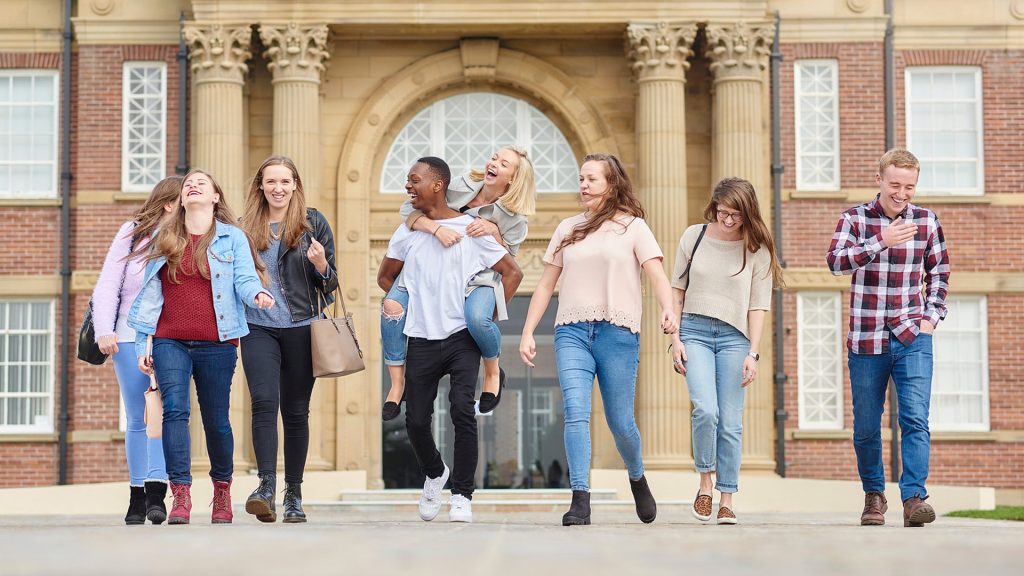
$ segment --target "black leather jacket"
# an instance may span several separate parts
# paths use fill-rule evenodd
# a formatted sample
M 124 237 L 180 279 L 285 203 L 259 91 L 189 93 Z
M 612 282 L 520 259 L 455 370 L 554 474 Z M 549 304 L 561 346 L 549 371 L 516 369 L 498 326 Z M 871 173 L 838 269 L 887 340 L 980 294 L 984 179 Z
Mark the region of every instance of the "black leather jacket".
M 281 288 L 286 298 L 289 312 L 293 321 L 302 321 L 318 315 L 318 308 L 323 308 L 334 301 L 333 292 L 338 288 L 338 280 L 335 262 L 335 247 L 333 233 L 325 217 L 314 208 L 307 208 L 307 219 L 312 229 L 301 236 L 298 247 L 289 248 L 285 242 L 281 241 L 278 256 L 278 267 L 281 279 Z M 305 255 L 311 243 L 310 235 L 323 245 L 328 266 L 326 279 L 320 274 Z

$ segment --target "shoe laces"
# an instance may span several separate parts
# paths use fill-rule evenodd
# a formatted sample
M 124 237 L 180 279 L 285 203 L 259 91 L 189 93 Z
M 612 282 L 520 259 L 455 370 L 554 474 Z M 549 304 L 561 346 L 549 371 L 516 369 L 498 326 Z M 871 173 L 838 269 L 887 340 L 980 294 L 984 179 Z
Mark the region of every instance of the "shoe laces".
M 179 485 L 172 488 L 173 502 L 172 508 L 191 508 L 191 499 L 188 487 L 184 485 Z
M 215 485 L 213 497 L 211 504 L 215 511 L 218 510 L 230 510 L 231 506 L 230 493 L 228 488 Z
M 440 495 L 443 485 L 440 481 L 441 477 L 437 478 L 427 478 L 423 492 L 424 497 L 429 500 L 436 500 Z
M 470 503 L 468 499 L 461 495 L 456 494 L 452 496 L 450 503 L 452 508 L 456 510 L 464 510 L 468 508 Z

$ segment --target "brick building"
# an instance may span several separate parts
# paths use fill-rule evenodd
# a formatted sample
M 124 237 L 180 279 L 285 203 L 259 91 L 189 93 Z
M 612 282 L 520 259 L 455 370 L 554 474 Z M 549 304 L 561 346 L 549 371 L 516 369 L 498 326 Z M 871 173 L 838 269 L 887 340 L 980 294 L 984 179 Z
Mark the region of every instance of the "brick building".
M 672 2 L 372 2 L 193 0 L 95 0 L 73 3 L 71 60 L 63 57 L 64 3 L 57 0 L 10 0 L 0 30 L 0 360 L 0 486 L 52 485 L 64 470 L 66 482 L 121 480 L 126 476 L 116 383 L 110 366 L 91 367 L 73 359 L 74 338 L 110 239 L 160 177 L 188 164 L 211 170 L 236 207 L 256 166 L 273 151 L 296 158 L 311 200 L 334 226 L 344 296 L 357 320 L 371 370 L 318 385 L 314 398 L 309 469 L 366 470 L 369 488 L 409 483 L 400 428 L 379 425 L 382 379 L 374 271 L 396 222 L 404 169 L 420 154 L 441 154 L 458 170 L 480 165 L 496 146 L 514 141 L 528 148 L 538 168 L 539 209 L 518 260 L 527 274 L 504 334 L 510 394 L 492 423 L 484 423 L 480 483 L 493 486 L 528 486 L 555 461 L 565 469 L 560 439 L 561 406 L 551 352 L 530 372 L 514 358 L 526 302 L 543 266 L 540 257 L 557 221 L 575 212 L 576 163 L 588 151 L 611 151 L 627 163 L 663 249 L 671 253 L 683 228 L 698 221 L 713 182 L 724 175 L 743 175 L 756 185 L 766 214 L 772 205 L 771 112 L 780 110 L 782 248 L 787 266 L 782 321 L 767 326 L 760 379 L 748 394 L 743 473 L 785 472 L 794 477 L 856 479 L 845 347 L 848 278 L 833 278 L 824 265 L 824 254 L 840 211 L 874 196 L 874 164 L 885 148 L 885 14 L 883 0 Z M 936 332 L 932 482 L 996 487 L 1003 498 L 1019 497 L 1024 486 L 1024 392 L 1014 378 L 1024 367 L 1024 252 L 1013 248 L 1024 213 L 1024 103 L 1024 2 L 895 0 L 892 16 L 894 141 L 915 151 L 925 165 L 916 202 L 934 209 L 943 223 L 953 263 L 949 317 Z M 637 410 L 649 469 L 669 472 L 692 467 L 686 387 L 670 372 L 650 313 L 645 321 Z M 245 387 L 240 377 L 232 393 L 238 470 L 253 466 Z M 783 338 L 784 403 L 783 462 L 776 441 L 772 339 Z M 610 434 L 595 427 L 595 467 L 618 465 Z M 778 103 L 772 98 L 769 70 L 776 11 L 781 51 Z M 62 331 L 62 257 L 69 257 L 69 330 Z M 70 150 L 68 201 L 61 199 L 62 152 Z M 202 469 L 204 446 L 196 428 L 193 459 Z M 62 70 L 70 66 L 70 101 L 64 101 Z M 70 140 L 62 139 L 63 112 L 70 111 Z M 70 217 L 66 252 L 61 221 L 64 208 Z M 182 76 L 178 55 L 183 46 L 190 59 Z M 68 343 L 66 363 L 60 359 L 60 339 Z M 68 420 L 62 435 L 61 412 L 66 399 Z

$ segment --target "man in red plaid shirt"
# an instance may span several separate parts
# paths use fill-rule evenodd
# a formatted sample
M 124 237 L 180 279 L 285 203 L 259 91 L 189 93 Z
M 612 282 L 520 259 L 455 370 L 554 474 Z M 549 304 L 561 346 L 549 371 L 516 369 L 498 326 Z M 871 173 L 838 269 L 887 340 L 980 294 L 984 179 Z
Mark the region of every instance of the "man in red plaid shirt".
M 881 420 L 888 382 L 891 377 L 897 393 L 903 471 L 899 479 L 905 526 L 920 526 L 935 520 L 935 511 L 926 501 L 925 483 L 929 466 L 930 436 L 928 421 L 932 374 L 932 333 L 946 314 L 945 300 L 948 289 L 949 261 L 940 223 L 933 211 L 912 204 L 921 164 L 908 150 L 892 149 L 881 157 L 876 178 L 880 191 L 874 200 L 847 210 L 840 217 L 826 258 L 833 275 L 852 274 L 850 309 L 850 330 L 847 341 L 854 419 L 854 446 L 865 496 L 861 525 L 883 525 L 887 504 L 884 494 L 884 467 L 882 457 Z

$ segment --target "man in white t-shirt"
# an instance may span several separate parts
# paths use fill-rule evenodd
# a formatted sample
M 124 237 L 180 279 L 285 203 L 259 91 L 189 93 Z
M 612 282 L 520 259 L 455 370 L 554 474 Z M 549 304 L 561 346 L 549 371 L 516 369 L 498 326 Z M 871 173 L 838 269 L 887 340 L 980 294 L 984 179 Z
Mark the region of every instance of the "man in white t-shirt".
M 378 284 L 387 293 L 400 273 L 409 295 L 404 333 L 408 338 L 405 399 L 407 432 L 421 470 L 426 477 L 419 505 L 420 518 L 427 521 L 435 518 L 441 507 L 440 493 L 450 475 L 433 438 L 431 421 L 440 378 L 450 374 L 450 414 L 454 428 L 454 460 L 452 470 L 450 521 L 472 522 L 471 501 L 478 458 L 478 437 L 474 406 L 481 355 L 468 330 L 464 314 L 466 283 L 480 271 L 489 268 L 501 274 L 506 299 L 513 295 L 522 278 L 522 272 L 507 250 L 491 236 L 471 237 L 464 230 L 474 219 L 446 206 L 445 194 L 451 177 L 449 166 L 440 158 L 426 157 L 418 160 L 408 174 L 406 188 L 414 208 L 436 223 L 459 232 L 463 238 L 455 245 L 447 248 L 429 233 L 409 230 L 404 224 L 399 225 L 392 237 L 378 273 Z

